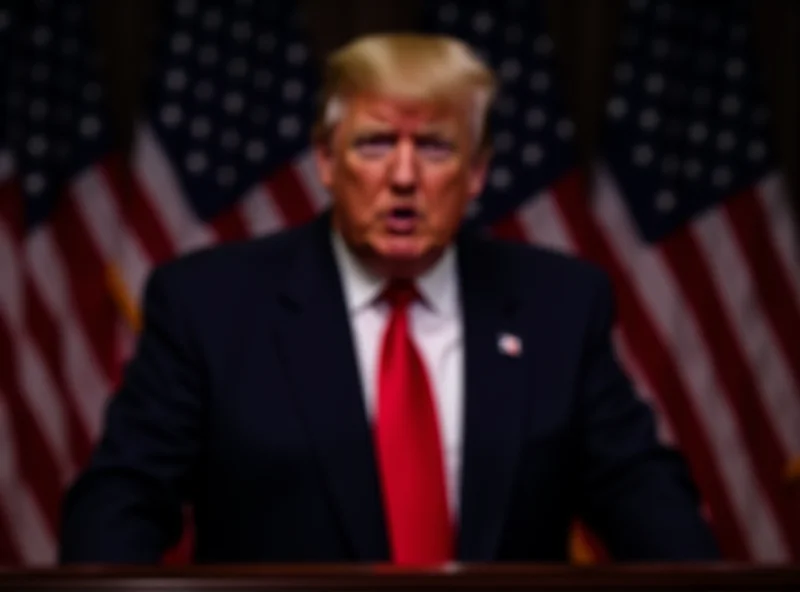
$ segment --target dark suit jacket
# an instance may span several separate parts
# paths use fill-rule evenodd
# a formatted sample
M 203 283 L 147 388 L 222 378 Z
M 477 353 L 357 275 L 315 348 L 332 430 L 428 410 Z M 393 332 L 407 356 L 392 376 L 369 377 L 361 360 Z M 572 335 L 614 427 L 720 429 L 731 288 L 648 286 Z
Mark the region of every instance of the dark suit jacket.
M 382 561 L 389 555 L 372 443 L 342 291 L 330 243 L 328 215 L 308 225 L 271 237 L 213 249 L 172 262 L 154 272 L 146 290 L 143 334 L 122 386 L 108 407 L 105 431 L 89 467 L 68 494 L 64 504 L 61 561 L 154 562 L 180 537 L 182 503 L 193 502 L 196 525 L 196 558 L 198 562 L 267 561 Z M 606 277 L 591 265 L 527 246 L 493 242 L 463 233 L 457 238 L 465 340 L 465 430 L 457 554 L 460 561 L 523 560 L 566 560 L 569 522 L 578 515 L 599 535 L 616 558 L 628 560 L 712 559 L 718 556 L 714 540 L 698 512 L 696 494 L 681 458 L 657 445 L 652 413 L 635 395 L 611 353 L 612 291 Z M 501 333 L 512 333 L 522 340 L 521 356 L 504 355 L 497 343 Z

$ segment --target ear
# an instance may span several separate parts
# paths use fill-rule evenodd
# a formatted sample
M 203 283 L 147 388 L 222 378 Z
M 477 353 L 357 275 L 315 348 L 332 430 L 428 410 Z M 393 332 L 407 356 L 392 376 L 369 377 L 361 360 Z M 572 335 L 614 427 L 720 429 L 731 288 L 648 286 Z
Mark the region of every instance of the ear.
M 485 186 L 491 160 L 491 151 L 487 148 L 480 151 L 474 158 L 470 166 L 468 182 L 468 191 L 471 199 L 477 198 L 482 192 Z
M 327 189 L 331 189 L 333 174 L 333 151 L 328 140 L 319 140 L 314 143 L 313 148 L 313 152 L 315 164 L 318 176 L 323 186 Z

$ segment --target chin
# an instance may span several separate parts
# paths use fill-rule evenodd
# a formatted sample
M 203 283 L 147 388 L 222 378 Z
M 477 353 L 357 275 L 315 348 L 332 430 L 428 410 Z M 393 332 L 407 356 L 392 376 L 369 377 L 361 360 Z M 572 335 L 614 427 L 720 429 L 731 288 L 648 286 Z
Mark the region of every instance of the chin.
M 392 237 L 381 241 L 380 248 L 375 249 L 375 254 L 384 275 L 395 277 L 413 277 L 422 273 L 436 260 L 442 249 L 436 248 L 427 241 L 414 237 Z

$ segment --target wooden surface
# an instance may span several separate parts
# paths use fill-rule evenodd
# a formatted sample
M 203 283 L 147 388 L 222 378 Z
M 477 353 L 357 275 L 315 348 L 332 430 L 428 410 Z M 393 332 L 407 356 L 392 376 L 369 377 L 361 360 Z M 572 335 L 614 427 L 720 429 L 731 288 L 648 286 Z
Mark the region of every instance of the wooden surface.
M 0 571 L 0 590 L 129 590 L 220 590 L 311 590 L 320 591 L 411 590 L 434 591 L 454 590 L 519 591 L 525 590 L 594 591 L 702 590 L 706 591 L 797 592 L 800 588 L 800 566 L 760 567 L 721 564 L 717 565 L 604 566 L 584 567 L 500 565 L 492 566 L 457 566 L 421 571 L 378 566 L 260 566 L 165 568 L 99 568 L 86 567 L 36 571 Z

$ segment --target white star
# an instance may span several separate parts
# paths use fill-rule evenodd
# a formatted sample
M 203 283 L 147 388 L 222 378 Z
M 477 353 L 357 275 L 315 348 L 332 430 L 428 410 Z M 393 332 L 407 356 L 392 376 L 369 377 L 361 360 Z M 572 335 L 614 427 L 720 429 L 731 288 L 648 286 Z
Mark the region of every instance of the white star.
M 486 34 L 492 29 L 494 22 L 490 14 L 482 11 L 476 14 L 473 20 L 473 27 L 475 31 L 479 34 Z
M 725 115 L 732 116 L 736 115 L 740 110 L 741 106 L 741 102 L 736 95 L 726 95 L 723 99 L 721 103 L 721 107 L 722 111 Z
M 490 184 L 497 190 L 503 190 L 508 188 L 513 183 L 513 177 L 510 171 L 504 167 L 499 167 L 492 172 Z
M 196 0 L 181 0 L 177 5 L 176 10 L 177 14 L 182 17 L 188 17 L 192 16 L 196 13 L 197 9 Z
M 187 170 L 191 173 L 196 174 L 202 173 L 206 168 L 208 163 L 206 155 L 202 152 L 198 151 L 193 151 L 187 156 L 186 163 Z
M 242 57 L 236 57 L 229 62 L 227 70 L 229 75 L 233 77 L 242 77 L 246 75 L 248 68 L 248 63 L 246 59 Z
M 499 153 L 500 152 L 505 152 L 509 151 L 513 147 L 514 141 L 513 135 L 507 131 L 503 131 L 498 133 L 495 139 L 495 145 Z
M 228 187 L 232 186 L 235 182 L 237 177 L 236 170 L 231 166 L 223 166 L 218 169 L 216 178 L 219 185 L 224 187 Z
M 673 193 L 666 190 L 662 190 L 655 196 L 655 206 L 658 211 L 664 214 L 667 214 L 673 211 L 677 204 L 677 201 Z
M 232 151 L 239 147 L 241 143 L 241 137 L 238 131 L 232 128 L 227 128 L 223 133 L 220 140 L 221 145 L 224 149 L 228 151 Z
M 13 173 L 14 166 L 13 159 L 9 150 L 0 150 L 0 182 L 6 181 Z
M 652 74 L 648 76 L 645 82 L 645 86 L 647 91 L 652 94 L 658 94 L 663 91 L 665 86 L 665 82 L 664 77 L 660 74 Z
M 732 178 L 732 174 L 729 168 L 722 166 L 718 166 L 720 167 L 716 167 L 712 173 L 712 182 L 715 186 L 720 187 L 726 186 L 730 184 Z
M 77 55 L 79 47 L 78 41 L 75 37 L 70 37 L 62 40 L 62 52 L 65 56 L 70 57 Z
M 678 171 L 680 167 L 680 161 L 676 154 L 668 154 L 662 161 L 662 172 L 666 175 L 671 177 L 675 175 Z
M 161 119 L 165 126 L 173 128 L 181 122 L 183 115 L 182 109 L 179 105 L 171 104 L 163 107 L 161 111 Z
M 702 172 L 703 168 L 701 163 L 697 159 L 693 158 L 686 161 L 684 165 L 684 172 L 687 177 L 691 179 L 696 179 Z
M 536 108 L 530 108 L 526 114 L 526 122 L 528 126 L 534 129 L 538 129 L 545 125 L 547 118 L 546 114 L 542 109 Z
M 267 90 L 271 86 L 272 80 L 272 74 L 267 70 L 262 69 L 255 72 L 253 79 L 255 88 L 262 91 Z
M 84 86 L 83 91 L 83 95 L 84 99 L 90 102 L 94 102 L 99 100 L 102 96 L 102 88 L 98 83 L 94 82 L 89 82 Z
M 748 149 L 748 157 L 751 161 L 755 162 L 760 161 L 764 159 L 766 155 L 766 147 L 764 143 L 760 141 L 754 141 L 749 144 Z
M 48 143 L 46 139 L 41 135 L 34 135 L 28 140 L 27 145 L 28 152 L 35 157 L 39 157 L 43 155 L 48 149 Z
M 297 66 L 302 64 L 306 61 L 308 54 L 306 47 L 299 43 L 295 43 L 290 45 L 287 51 L 287 61 L 291 64 Z
M 523 35 L 522 28 L 518 25 L 511 25 L 506 28 L 505 33 L 505 41 L 511 44 L 516 44 L 522 42 Z
M 626 115 L 628 109 L 626 101 L 621 97 L 614 97 L 609 101 L 608 106 L 608 111 L 609 115 L 615 119 L 620 119 Z
M 633 155 L 633 160 L 636 165 L 642 167 L 649 165 L 652 161 L 654 157 L 654 152 L 651 146 L 645 144 L 641 144 L 635 147 Z
M 100 131 L 102 126 L 100 121 L 97 117 L 93 116 L 86 116 L 81 120 L 80 127 L 81 134 L 85 137 L 93 137 L 97 135 Z
M 616 80 L 620 83 L 626 83 L 630 82 L 633 78 L 634 74 L 634 70 L 632 65 L 627 62 L 622 62 L 617 65 L 614 70 L 614 76 Z
M 26 176 L 24 183 L 25 191 L 32 196 L 36 196 L 44 190 L 47 184 L 46 179 L 41 173 L 33 173 Z
M 727 61 L 725 69 L 728 77 L 732 79 L 738 79 L 742 77 L 745 72 L 746 68 L 745 64 L 741 59 L 737 58 L 733 58 Z
M 701 53 L 697 61 L 697 66 L 701 72 L 709 72 L 715 67 L 716 61 L 716 55 L 712 52 L 708 50 L 701 51 Z
M 286 100 L 292 102 L 299 100 L 303 97 L 305 90 L 303 84 L 298 80 L 289 80 L 284 84 L 283 91 L 283 95 Z
M 228 114 L 232 115 L 240 113 L 244 106 L 244 97 L 240 93 L 232 92 L 225 95 L 223 101 L 224 109 Z
M 703 142 L 707 139 L 708 135 L 708 129 L 706 125 L 701 122 L 694 122 L 690 127 L 689 132 L 689 136 L 692 142 L 699 144 Z
M 31 73 L 31 77 L 33 81 L 41 83 L 47 81 L 50 76 L 50 69 L 48 65 L 44 63 L 40 62 L 33 66 Z
M 489 12 L 479 12 L 472 20 L 472 26 L 475 30 L 475 32 L 484 35 L 490 31 L 494 25 L 494 20 Z
M 522 155 L 522 159 L 525 164 L 531 166 L 537 165 L 542 159 L 544 155 L 541 147 L 537 144 L 527 144 L 523 150 Z
M 444 5 L 440 8 L 438 16 L 441 21 L 445 24 L 452 25 L 458 19 L 459 13 L 458 8 L 456 4 L 452 2 Z
M 752 117 L 753 123 L 757 125 L 762 126 L 768 122 L 770 114 L 768 108 L 762 105 L 756 108 L 753 112 Z
M 184 89 L 188 81 L 186 74 L 183 70 L 175 68 L 168 71 L 166 77 L 166 84 L 167 88 L 173 91 L 180 91 Z
M 33 37 L 34 44 L 40 47 L 44 47 L 48 45 L 52 38 L 52 34 L 50 29 L 46 26 L 42 25 L 43 26 L 39 26 L 34 30 Z
M 517 79 L 520 74 L 522 69 L 518 60 L 512 58 L 508 58 L 502 62 L 500 69 L 501 77 L 507 81 L 512 81 Z
M 203 101 L 208 101 L 214 96 L 215 92 L 215 88 L 210 80 L 201 80 L 195 87 L 194 93 L 198 100 Z
M 637 45 L 640 40 L 639 30 L 633 27 L 627 27 L 623 32 L 621 38 L 621 42 L 622 46 L 626 48 L 631 49 Z
M 736 143 L 736 138 L 734 134 L 730 131 L 724 131 L 717 135 L 717 148 L 721 151 L 726 152 L 731 150 L 735 147 Z
M 29 110 L 30 115 L 32 119 L 36 121 L 40 121 L 45 118 L 49 110 L 48 104 L 45 100 L 41 99 L 35 99 L 31 104 Z
M 516 110 L 516 102 L 513 96 L 504 96 L 497 104 L 497 109 L 500 114 L 505 117 L 509 117 L 513 116 Z
M 250 114 L 250 118 L 253 123 L 257 125 L 263 125 L 268 121 L 269 117 L 269 111 L 266 107 L 262 105 L 258 105 L 252 110 Z
M 534 52 L 539 55 L 545 56 L 551 53 L 553 49 L 553 42 L 549 35 L 545 34 L 540 34 L 534 42 Z
M 262 160 L 266 154 L 266 149 L 264 143 L 258 140 L 252 140 L 247 143 L 245 151 L 246 156 L 249 160 L 254 162 L 258 162 Z
M 669 43 L 666 39 L 661 38 L 654 40 L 652 46 L 653 56 L 659 59 L 665 58 L 669 53 L 670 48 Z
M 235 41 L 242 42 L 246 41 L 251 38 L 252 33 L 252 29 L 249 23 L 243 21 L 239 21 L 233 24 L 232 30 L 232 34 Z
M 541 71 L 536 71 L 531 77 L 530 81 L 530 85 L 531 89 L 537 92 L 544 92 L 549 88 L 550 84 L 550 78 L 547 72 Z
M 216 47 L 208 45 L 201 48 L 198 53 L 198 60 L 201 65 L 208 66 L 213 66 L 218 62 L 219 58 L 219 53 Z
M 748 35 L 748 30 L 746 25 L 742 24 L 735 24 L 730 29 L 730 34 L 731 40 L 737 43 L 743 43 L 747 39 Z
M 557 123 L 556 128 L 556 132 L 560 139 L 567 140 L 573 136 L 574 132 L 574 126 L 573 122 L 567 119 L 562 119 Z
M 222 23 L 222 15 L 218 9 L 208 9 L 205 13 L 203 19 L 203 23 L 206 28 L 211 30 L 216 29 L 220 27 Z
M 192 38 L 187 33 L 179 32 L 173 35 L 171 43 L 172 49 L 176 54 L 185 54 L 192 48 Z
M 695 104 L 702 107 L 706 106 L 710 104 L 712 95 L 710 89 L 704 86 L 696 88 L 693 94 L 693 100 Z
M 657 127 L 660 122 L 660 118 L 656 110 L 652 108 L 648 108 L 643 111 L 640 115 L 640 126 L 644 129 L 648 131 L 652 131 Z
M 277 43 L 276 38 L 272 33 L 266 33 L 259 36 L 257 43 L 258 48 L 260 52 L 265 53 L 269 53 L 273 51 Z
M 284 116 L 279 123 L 279 134 L 284 137 L 291 139 L 296 138 L 299 134 L 301 129 L 301 125 L 296 116 Z
M 190 132 L 195 139 L 202 139 L 208 137 L 211 131 L 211 123 L 207 117 L 199 116 L 193 120 L 190 126 Z
M 702 25 L 704 31 L 708 34 L 714 34 L 719 29 L 721 25 L 721 21 L 719 17 L 712 15 L 708 16 Z
M 663 22 L 669 21 L 672 16 L 672 7 L 669 3 L 663 2 L 656 8 L 656 15 L 658 19 Z

